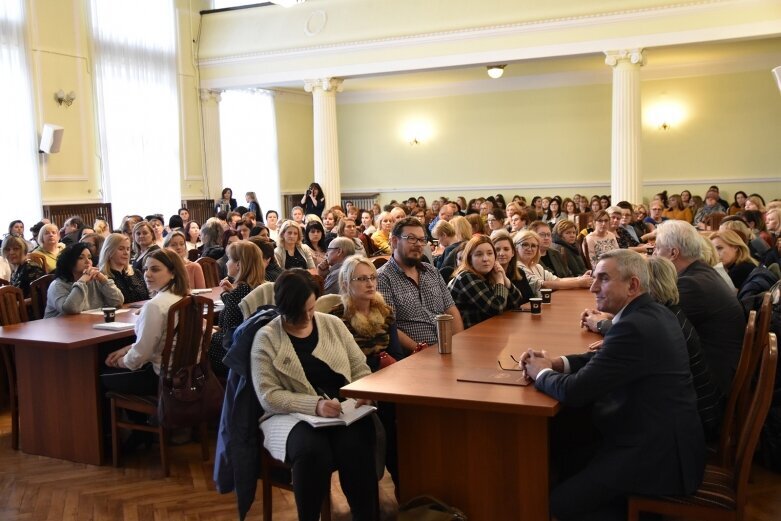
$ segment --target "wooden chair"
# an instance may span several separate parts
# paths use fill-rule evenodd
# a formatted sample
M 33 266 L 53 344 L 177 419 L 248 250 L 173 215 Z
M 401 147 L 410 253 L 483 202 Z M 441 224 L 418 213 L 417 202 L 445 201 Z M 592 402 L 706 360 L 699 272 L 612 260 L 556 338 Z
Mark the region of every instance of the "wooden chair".
M 371 261 L 375 268 L 378 269 L 389 261 L 389 256 L 379 256 L 371 258 Z
M 716 455 L 715 463 L 723 467 L 730 465 L 738 435 L 744 419 L 745 411 L 737 405 L 746 402 L 744 396 L 750 396 L 750 377 L 755 374 L 758 361 L 758 357 L 761 353 L 761 346 L 757 347 L 754 353 L 757 313 L 753 309 L 749 314 L 741 348 L 741 354 L 731 386 L 725 409 Z
M 591 262 L 589 253 L 588 244 L 584 236 L 578 236 L 577 240 L 579 245 L 582 256 L 587 269 L 592 270 L 593 268 Z
M 175 372 L 181 367 L 187 366 L 207 357 L 214 318 L 214 304 L 211 299 L 201 296 L 190 296 L 182 299 L 169 308 L 166 339 L 162 354 L 161 367 L 161 377 L 166 371 Z M 109 392 L 107 396 L 111 403 L 112 456 L 114 467 L 119 466 L 120 452 L 119 428 L 156 433 L 158 435 L 164 476 L 168 477 L 170 473 L 170 464 L 168 450 L 167 430 L 159 424 L 155 425 L 122 420 L 119 414 L 121 410 L 138 412 L 153 417 L 158 417 L 158 397 Z M 209 461 L 209 449 L 208 430 L 206 422 L 201 422 L 199 429 L 203 461 Z
M 7 280 L 0 278 L 0 286 L 8 286 L 12 284 Z
M 47 294 L 50 284 L 55 280 L 55 276 L 52 274 L 48 274 L 37 279 L 30 284 L 31 305 L 32 317 L 33 320 L 43 319 L 47 303 Z
M 325 279 L 321 276 L 317 274 L 312 274 L 312 277 L 317 284 L 318 284 L 320 288 L 321 294 L 324 292 L 325 284 Z
M 315 306 L 315 311 L 325 313 L 329 313 L 336 305 L 341 304 L 341 296 L 338 294 L 328 294 L 320 296 L 316 301 Z
M 8 382 L 8 391 L 10 406 L 12 439 L 11 444 L 12 450 L 18 450 L 19 444 L 19 422 L 18 399 L 16 380 L 16 372 L 14 350 L 12 345 L 0 345 L 0 351 L 6 371 Z M 26 307 L 22 291 L 14 286 L 1 286 L 0 291 L 0 326 L 5 326 L 27 322 L 28 318 Z
M 272 487 L 276 487 L 291 491 L 293 490 L 292 479 L 292 471 L 289 465 L 281 461 L 274 459 L 268 451 L 263 446 L 263 437 L 262 432 L 259 433 L 260 447 L 260 463 L 262 486 L 263 521 L 272 521 L 272 497 L 273 499 Z M 331 521 L 331 499 L 329 493 L 324 499 L 321 509 L 320 521 Z
M 219 286 L 220 279 L 219 268 L 216 261 L 209 257 L 202 257 L 194 261 L 202 267 L 206 286 L 209 288 L 213 288 Z
M 676 496 L 656 497 L 630 497 L 628 509 L 628 521 L 638 521 L 640 512 L 653 512 L 662 515 L 710 521 L 741 521 L 744 517 L 744 511 L 747 500 L 748 479 L 755 449 L 771 403 L 777 363 L 777 337 L 770 332 L 763 343 L 762 358 L 756 385 L 751 397 L 751 404 L 746 423 L 742 428 L 738 441 L 734 466 L 729 469 L 714 465 L 706 465 L 704 481 L 699 489 L 691 496 L 684 497 Z

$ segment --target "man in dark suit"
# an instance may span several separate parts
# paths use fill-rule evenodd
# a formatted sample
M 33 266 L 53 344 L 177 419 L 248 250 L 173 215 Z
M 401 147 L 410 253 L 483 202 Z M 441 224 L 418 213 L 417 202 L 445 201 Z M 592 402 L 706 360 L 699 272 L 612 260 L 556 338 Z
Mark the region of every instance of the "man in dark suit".
M 670 259 L 676 267 L 680 300 L 679 304 L 686 316 L 695 328 L 702 344 L 702 348 L 714 381 L 724 396 L 728 396 L 741 351 L 746 322 L 742 307 L 733 288 L 729 288 L 726 283 L 713 268 L 700 260 L 702 241 L 697 231 L 685 221 L 671 220 L 659 226 L 657 232 L 655 254 Z
M 654 302 L 648 293 L 649 273 L 645 260 L 640 254 L 626 250 L 616 250 L 602 256 L 594 272 L 595 280 L 591 288 L 600 311 L 616 314 L 599 351 L 551 359 L 545 352 L 529 351 L 522 356 L 521 365 L 535 382 L 535 387 L 567 406 L 578 407 L 592 404 L 592 421 L 601 438 L 599 446 L 583 468 L 557 485 L 551 492 L 551 514 L 558 520 L 597 520 L 602 521 L 626 519 L 626 499 L 629 494 L 665 495 L 692 494 L 701 483 L 705 462 L 705 447 L 689 365 L 686 343 L 676 318 L 667 308 Z

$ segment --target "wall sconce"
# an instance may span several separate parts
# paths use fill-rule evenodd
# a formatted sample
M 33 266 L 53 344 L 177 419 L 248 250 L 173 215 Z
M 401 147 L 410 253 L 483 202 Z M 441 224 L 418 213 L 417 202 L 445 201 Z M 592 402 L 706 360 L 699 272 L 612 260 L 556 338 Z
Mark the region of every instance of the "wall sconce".
M 412 146 L 420 145 L 429 140 L 432 134 L 432 128 L 429 122 L 421 120 L 407 122 L 404 126 L 403 133 L 404 140 Z
M 645 120 L 651 127 L 666 131 L 675 126 L 679 125 L 686 117 L 686 111 L 683 105 L 679 102 L 667 101 L 662 101 L 650 106 L 645 112 Z
M 493 79 L 497 79 L 502 77 L 506 63 L 501 65 L 491 65 L 487 66 L 487 74 Z
M 55 93 L 55 99 L 61 107 L 63 104 L 67 107 L 70 107 L 76 98 L 76 93 L 73 91 L 68 92 L 67 94 L 61 89 Z

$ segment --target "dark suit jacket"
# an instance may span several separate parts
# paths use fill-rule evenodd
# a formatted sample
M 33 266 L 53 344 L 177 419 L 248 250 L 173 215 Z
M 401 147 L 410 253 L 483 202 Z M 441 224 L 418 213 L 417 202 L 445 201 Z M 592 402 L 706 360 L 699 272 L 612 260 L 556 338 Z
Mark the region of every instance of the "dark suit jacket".
M 728 396 L 732 380 L 739 360 L 746 321 L 742 308 L 733 290 L 729 289 L 722 278 L 709 266 L 698 259 L 679 274 L 678 283 L 680 298 L 679 304 L 689 320 L 694 326 L 700 338 L 702 348 L 716 384 L 724 396 Z
M 692 493 L 701 483 L 705 462 L 705 447 L 689 365 L 686 343 L 676 317 L 666 308 L 654 302 L 647 293 L 627 304 L 618 322 L 614 324 L 605 336 L 602 348 L 595 353 L 567 356 L 572 373 L 564 374 L 552 371 L 543 374 L 534 382 L 537 388 L 567 405 L 580 406 L 593 403 L 593 422 L 604 438 L 596 457 L 589 464 L 605 470 L 598 473 L 606 486 L 623 492 L 655 495 Z

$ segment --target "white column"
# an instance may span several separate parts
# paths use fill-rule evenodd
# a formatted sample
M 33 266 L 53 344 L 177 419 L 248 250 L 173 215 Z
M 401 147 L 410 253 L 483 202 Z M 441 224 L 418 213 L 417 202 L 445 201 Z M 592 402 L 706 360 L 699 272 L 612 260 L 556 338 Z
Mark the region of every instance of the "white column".
M 326 197 L 326 208 L 337 205 L 341 205 L 341 199 L 336 108 L 335 94 L 342 90 L 343 80 L 334 78 L 323 78 L 305 81 L 305 90 L 312 93 L 313 99 L 314 151 L 314 180 L 321 186 Z
M 208 193 L 204 192 L 205 197 L 215 199 L 222 193 L 222 168 L 220 122 L 219 105 L 221 98 L 221 91 L 215 90 L 201 89 L 200 94 L 203 126 L 205 177 L 208 185 L 203 190 L 209 189 Z
M 636 204 L 642 202 L 642 178 L 640 169 L 641 139 L 640 67 L 644 64 L 643 49 L 605 51 L 606 58 L 605 62 L 613 68 L 612 99 L 612 135 L 611 158 L 611 195 L 614 202 L 625 200 Z

